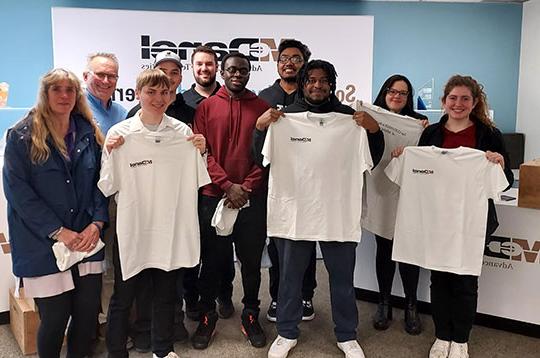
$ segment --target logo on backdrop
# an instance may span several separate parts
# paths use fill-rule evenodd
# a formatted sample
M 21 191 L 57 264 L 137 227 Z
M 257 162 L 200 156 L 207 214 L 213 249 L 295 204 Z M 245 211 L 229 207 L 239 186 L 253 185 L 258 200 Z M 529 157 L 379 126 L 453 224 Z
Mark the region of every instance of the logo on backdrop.
M 492 236 L 487 239 L 484 252 L 484 255 L 490 258 L 496 258 L 505 260 L 507 262 L 494 262 L 485 260 L 484 265 L 509 269 L 513 269 L 512 263 L 540 264 L 540 241 L 493 236 Z
M 216 41 L 211 41 L 204 43 L 200 41 L 184 41 L 176 42 L 161 39 L 155 40 L 151 39 L 150 35 L 141 35 L 141 58 L 146 60 L 155 58 L 156 54 L 162 51 L 169 50 L 177 54 L 183 60 L 190 60 L 192 51 L 198 46 L 203 45 L 210 47 L 216 52 L 219 62 L 226 54 L 240 52 L 246 55 L 250 61 L 266 62 L 277 61 L 278 52 L 277 48 L 282 39 L 278 40 L 271 38 L 234 38 L 227 43 Z

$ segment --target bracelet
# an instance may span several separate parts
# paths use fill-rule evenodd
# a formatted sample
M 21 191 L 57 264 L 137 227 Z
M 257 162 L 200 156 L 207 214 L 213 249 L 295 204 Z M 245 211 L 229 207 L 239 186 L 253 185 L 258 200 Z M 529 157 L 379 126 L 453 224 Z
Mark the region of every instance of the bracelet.
M 90 223 L 97 227 L 100 232 L 102 229 L 102 227 L 95 221 L 94 221 Z
M 58 241 L 58 238 L 60 234 L 63 230 L 63 226 L 62 226 L 58 229 L 51 235 L 51 239 L 55 240 L 53 241 Z

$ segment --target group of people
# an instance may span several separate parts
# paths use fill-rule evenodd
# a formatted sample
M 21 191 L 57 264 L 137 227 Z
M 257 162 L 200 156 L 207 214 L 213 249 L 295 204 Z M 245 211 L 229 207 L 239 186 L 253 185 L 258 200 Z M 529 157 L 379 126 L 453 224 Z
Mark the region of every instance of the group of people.
M 91 354 L 100 312 L 100 322 L 107 322 L 106 343 L 109 357 L 128 357 L 128 336 L 140 352 L 152 351 L 155 357 L 175 358 L 174 343 L 189 337 L 183 323 L 184 315 L 199 323 L 190 340 L 195 350 L 209 347 L 219 319 L 233 316 L 232 283 L 235 275 L 234 252 L 238 258 L 243 291 L 241 329 L 253 347 L 266 347 L 266 335 L 259 322 L 260 309 L 261 259 L 268 238 L 270 289 L 271 302 L 265 317 L 276 325 L 278 335 L 269 348 L 268 358 L 286 357 L 297 342 L 300 322 L 316 317 L 312 300 L 316 286 L 316 241 L 320 246 L 329 277 L 332 314 L 337 345 L 347 358 L 365 357 L 357 339 L 358 316 L 353 281 L 360 218 L 328 213 L 317 204 L 309 208 L 322 218 L 305 228 L 302 211 L 304 199 L 294 198 L 302 192 L 301 183 L 291 183 L 296 212 L 285 219 L 276 219 L 277 187 L 284 187 L 277 172 L 284 160 L 269 148 L 279 122 L 298 120 L 302 123 L 316 123 L 312 131 L 331 126 L 334 120 L 354 125 L 343 128 L 360 144 L 347 148 L 348 143 L 329 143 L 348 150 L 360 176 L 378 165 L 386 148 L 383 131 L 372 115 L 342 104 L 335 95 L 337 73 L 331 62 L 310 59 L 311 50 L 299 40 L 283 40 L 278 47 L 277 81 L 258 95 L 247 89 L 251 68 L 248 56 L 233 52 L 220 59 L 210 47 L 198 46 L 190 56 L 195 84 L 185 93 L 176 93 L 182 79 L 182 62 L 173 51 L 158 52 L 152 69 L 143 71 L 136 80 L 136 96 L 140 103 L 129 112 L 111 99 L 119 76 L 119 60 L 111 53 L 90 54 L 83 76 L 85 90 L 73 72 L 59 68 L 49 71 L 41 80 L 37 103 L 21 121 L 8 131 L 3 172 L 14 273 L 26 296 L 35 298 L 41 320 L 37 341 L 39 357 L 59 357 L 67 325 L 67 357 L 85 357 Z M 469 76 L 453 76 L 445 86 L 442 102 L 445 114 L 439 123 L 428 125 L 427 119 L 413 110 L 413 88 L 406 76 L 392 75 L 383 85 L 373 104 L 392 113 L 415 118 L 425 129 L 418 145 L 447 148 L 470 147 L 485 151 L 487 160 L 503 166 L 509 183 L 513 181 L 501 135 L 487 115 L 487 102 L 482 86 Z M 432 270 L 431 298 L 437 339 L 429 352 L 430 358 L 468 357 L 467 344 L 476 308 L 478 277 Z M 391 291 L 396 262 L 392 261 L 392 237 L 377 236 L 376 268 L 380 299 L 372 324 L 378 330 L 388 329 L 392 318 Z M 406 297 L 405 331 L 413 335 L 422 333 L 416 295 L 420 267 L 400 261 L 399 268 Z M 60 270 L 54 245 L 65 245 L 64 255 L 78 255 L 70 269 Z M 357 224 L 351 232 L 337 237 L 329 226 L 347 226 L 350 221 Z M 338 202 L 350 202 L 348 190 L 336 179 Z M 101 294 L 103 283 L 114 285 L 111 298 Z M 340 174 L 315 172 L 303 179 Z M 393 157 L 401 156 L 404 148 L 390 148 Z M 325 166 L 334 156 L 323 157 L 318 164 Z M 344 161 L 344 178 L 353 168 Z M 220 217 L 228 230 L 217 230 Z M 279 231 L 282 222 L 295 228 Z M 323 194 L 311 191 L 309 201 Z M 114 280 L 106 280 L 114 267 Z M 216 81 L 218 70 L 224 85 Z M 104 240 L 106 249 L 96 249 Z M 135 317 L 129 317 L 135 303 Z

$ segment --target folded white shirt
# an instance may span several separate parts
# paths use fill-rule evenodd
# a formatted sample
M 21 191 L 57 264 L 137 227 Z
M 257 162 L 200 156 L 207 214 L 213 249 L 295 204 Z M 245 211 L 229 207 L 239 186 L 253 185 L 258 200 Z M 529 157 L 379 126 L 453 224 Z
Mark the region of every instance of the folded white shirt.
M 227 236 L 231 234 L 233 230 L 235 222 L 237 218 L 239 211 L 244 208 L 249 207 L 249 200 L 241 209 L 236 209 L 230 208 L 224 205 L 226 198 L 224 198 L 219 201 L 214 214 L 211 221 L 211 225 L 215 228 L 218 236 Z
M 106 245 L 99 239 L 94 249 L 88 252 L 72 251 L 66 247 L 63 242 L 57 242 L 53 245 L 52 249 L 54 254 L 56 258 L 56 263 L 60 271 L 64 271 L 68 269 L 85 258 L 93 255 L 102 249 Z

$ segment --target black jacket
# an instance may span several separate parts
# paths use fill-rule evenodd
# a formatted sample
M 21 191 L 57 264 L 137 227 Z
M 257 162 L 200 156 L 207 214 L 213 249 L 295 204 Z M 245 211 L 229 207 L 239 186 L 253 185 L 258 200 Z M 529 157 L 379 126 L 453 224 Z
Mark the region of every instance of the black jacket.
M 191 128 L 193 121 L 195 110 L 191 107 L 186 104 L 182 95 L 183 94 L 178 93 L 174 102 L 170 104 L 165 113 L 169 116 L 181 121 L 182 122 L 189 125 Z M 139 103 L 131 109 L 128 113 L 126 118 L 129 118 L 135 115 L 137 111 L 141 108 Z
M 509 183 L 509 188 L 512 186 L 514 179 L 513 173 L 510 167 L 510 162 L 508 154 L 505 147 L 501 132 L 496 128 L 491 128 L 486 125 L 476 118 L 471 116 L 471 120 L 476 124 L 476 145 L 475 149 L 496 152 L 503 155 L 505 163 L 504 173 Z M 444 138 L 444 126 L 448 118 L 445 114 L 439 122 L 429 126 L 423 131 L 418 144 L 420 146 L 428 146 L 433 145 L 438 147 L 442 146 Z M 495 231 L 498 226 L 498 221 L 493 200 L 489 199 L 488 213 L 486 235 L 490 235 Z
M 199 94 L 195 89 L 195 84 L 193 84 L 190 89 L 186 91 L 182 94 L 184 100 L 187 105 L 194 109 L 196 109 L 199 104 L 205 99 L 208 98 Z M 210 96 L 211 96 L 215 95 L 220 88 L 222 86 L 217 82 L 216 81 L 216 86 L 214 90 L 211 94 Z
M 354 114 L 355 110 L 349 106 L 342 104 L 335 95 L 331 95 L 328 102 L 318 105 L 313 105 L 305 101 L 305 98 L 297 96 L 294 103 L 284 108 L 282 112 L 289 113 L 296 113 L 309 111 L 315 113 L 327 113 L 334 112 L 346 114 Z M 380 129 L 379 131 L 372 133 L 367 132 L 368 142 L 374 168 L 380 161 L 384 151 L 384 137 L 383 133 Z M 260 131 L 255 128 L 253 135 L 252 154 L 254 157 L 256 163 L 262 167 L 263 157 L 261 152 L 263 147 L 266 135 L 266 131 Z
M 296 91 L 290 94 L 284 91 L 280 84 L 280 80 L 278 79 L 269 87 L 263 90 L 258 94 L 259 98 L 264 100 L 272 107 L 279 109 L 281 109 L 294 103 L 296 96 Z

